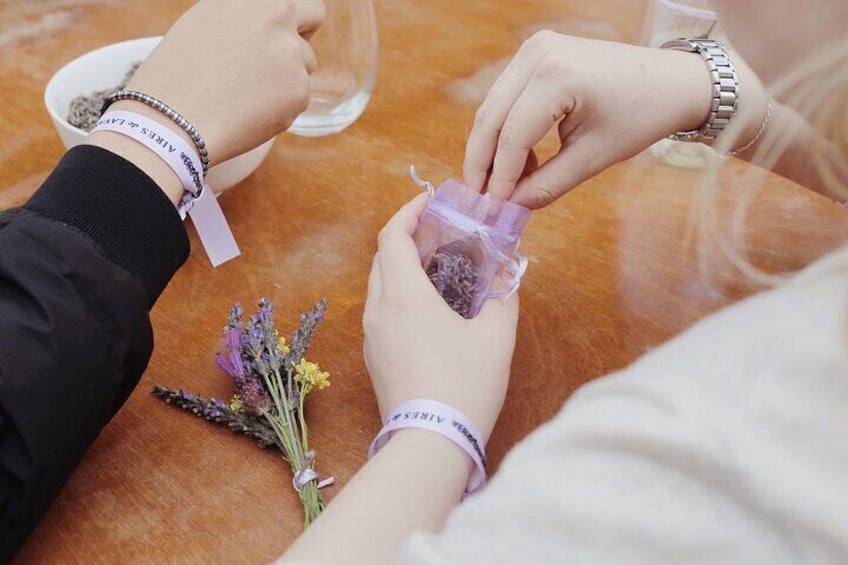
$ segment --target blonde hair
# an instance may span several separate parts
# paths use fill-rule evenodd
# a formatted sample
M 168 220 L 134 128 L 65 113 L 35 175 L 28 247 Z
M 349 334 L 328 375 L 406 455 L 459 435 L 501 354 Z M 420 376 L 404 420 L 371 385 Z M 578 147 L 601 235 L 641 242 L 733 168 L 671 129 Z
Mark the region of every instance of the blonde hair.
M 845 181 L 848 176 L 848 37 L 843 37 L 802 60 L 767 88 L 770 95 L 781 103 L 794 109 L 814 129 L 819 141 L 812 150 L 812 164 L 828 193 L 843 203 L 848 202 L 848 186 Z M 705 177 L 697 210 L 699 260 L 703 269 L 707 254 L 707 246 L 714 243 L 729 262 L 746 275 L 766 285 L 780 284 L 787 279 L 788 273 L 776 274 L 768 273 L 756 267 L 747 258 L 743 237 L 745 220 L 752 198 L 739 202 L 734 212 L 729 230 L 722 229 L 719 221 L 717 184 L 721 169 L 720 160 L 716 159 L 716 164 L 710 166 Z M 753 161 L 768 169 L 774 166 L 791 141 L 789 136 L 766 136 L 756 149 Z M 716 144 L 716 150 L 722 154 L 744 142 L 740 137 L 745 124 L 733 124 Z

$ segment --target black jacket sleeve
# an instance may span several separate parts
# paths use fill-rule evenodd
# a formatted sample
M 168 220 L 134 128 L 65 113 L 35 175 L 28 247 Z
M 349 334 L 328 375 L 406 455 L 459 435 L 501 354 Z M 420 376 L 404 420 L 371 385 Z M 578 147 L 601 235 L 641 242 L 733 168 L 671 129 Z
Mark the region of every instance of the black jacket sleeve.
M 150 178 L 128 161 L 94 146 L 80 146 L 69 151 L 48 179 L 24 207 L 0 213 L 0 562 L 8 562 L 42 517 L 94 439 L 129 396 L 146 366 L 154 344 L 148 312 L 165 286 L 188 256 L 189 243 L 176 209 Z

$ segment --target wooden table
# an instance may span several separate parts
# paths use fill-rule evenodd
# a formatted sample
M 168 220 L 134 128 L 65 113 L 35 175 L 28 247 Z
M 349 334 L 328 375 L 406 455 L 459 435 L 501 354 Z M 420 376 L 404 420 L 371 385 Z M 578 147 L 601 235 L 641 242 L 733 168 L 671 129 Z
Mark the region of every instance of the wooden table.
M 414 162 L 422 174 L 436 182 L 460 174 L 464 145 L 474 110 L 505 60 L 534 30 L 547 27 L 577 35 L 632 41 L 638 36 L 644 3 L 631 0 L 528 0 L 522 3 L 440 0 L 378 0 L 381 41 L 380 74 L 372 102 L 362 119 L 343 134 L 314 140 L 283 134 L 260 170 L 220 200 L 245 254 L 214 271 L 189 227 L 195 252 L 153 310 L 158 345 L 136 393 L 101 435 L 18 558 L 19 563 L 261 562 L 279 555 L 301 530 L 301 512 L 287 467 L 274 451 L 261 452 L 250 441 L 164 405 L 149 394 L 154 383 L 227 397 L 231 386 L 212 361 L 228 308 L 235 300 L 251 305 L 263 294 L 274 300 L 281 327 L 293 329 L 297 313 L 326 296 L 331 308 L 310 355 L 332 374 L 332 388 L 310 398 L 309 421 L 320 473 L 335 475 L 338 484 L 324 492 L 330 499 L 363 463 L 367 446 L 380 424 L 361 353 L 361 317 L 376 234 L 389 215 L 416 192 L 406 170 Z M 509 398 L 489 449 L 495 468 L 511 446 L 555 413 L 578 385 L 624 366 L 705 315 L 758 289 L 753 282 L 732 270 L 714 249 L 707 252 L 711 269 L 699 271 L 691 212 L 698 199 L 702 172 L 671 168 L 644 154 L 593 179 L 533 219 L 522 244 L 532 263 L 521 290 L 521 319 Z M 0 206 L 4 208 L 24 202 L 63 153 L 42 104 L 42 90 L 53 72 L 70 59 L 98 46 L 124 39 L 163 33 L 189 0 L 42 0 L 38 2 L 0 0 Z M 751 259 L 759 266 L 776 272 L 801 267 L 837 245 L 848 235 L 843 209 L 779 178 L 762 175 L 746 164 L 731 161 L 721 177 L 720 221 L 727 224 L 731 201 L 743 197 L 751 201 L 746 233 Z M 548 139 L 542 153 L 556 149 Z

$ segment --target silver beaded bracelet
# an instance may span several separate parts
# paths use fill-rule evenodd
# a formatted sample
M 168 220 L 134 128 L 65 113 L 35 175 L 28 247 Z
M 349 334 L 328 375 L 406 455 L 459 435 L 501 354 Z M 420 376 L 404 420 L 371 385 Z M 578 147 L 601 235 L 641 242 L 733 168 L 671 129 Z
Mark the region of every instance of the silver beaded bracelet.
M 121 100 L 134 100 L 145 104 L 159 111 L 164 114 L 182 128 L 192 139 L 198 151 L 203 171 L 204 178 L 208 170 L 210 161 L 209 154 L 204 141 L 194 126 L 190 124 L 187 120 L 169 106 L 157 99 L 144 93 L 132 90 L 121 90 L 112 94 L 106 98 L 101 109 L 101 115 L 115 102 Z

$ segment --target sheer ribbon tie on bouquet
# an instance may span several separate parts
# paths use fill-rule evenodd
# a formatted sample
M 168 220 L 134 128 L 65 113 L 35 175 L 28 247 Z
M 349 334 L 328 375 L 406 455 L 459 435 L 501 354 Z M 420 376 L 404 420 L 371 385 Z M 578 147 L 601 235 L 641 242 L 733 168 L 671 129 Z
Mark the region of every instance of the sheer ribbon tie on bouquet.
M 320 476 L 312 467 L 316 455 L 314 451 L 309 451 L 305 457 L 304 467 L 295 473 L 292 482 L 294 490 L 299 493 L 302 487 L 312 480 L 318 481 L 317 488 L 321 489 L 334 483 L 334 477 L 331 476 L 326 479 L 319 481 Z

